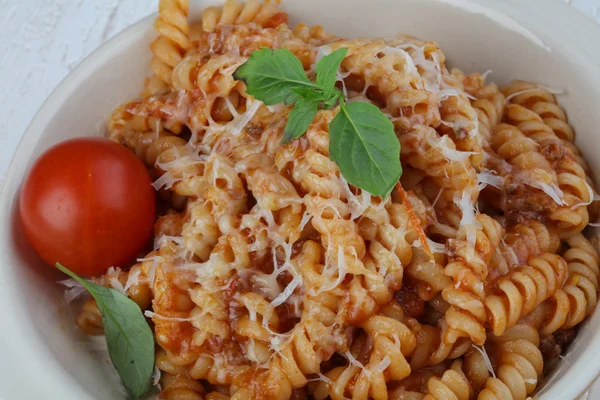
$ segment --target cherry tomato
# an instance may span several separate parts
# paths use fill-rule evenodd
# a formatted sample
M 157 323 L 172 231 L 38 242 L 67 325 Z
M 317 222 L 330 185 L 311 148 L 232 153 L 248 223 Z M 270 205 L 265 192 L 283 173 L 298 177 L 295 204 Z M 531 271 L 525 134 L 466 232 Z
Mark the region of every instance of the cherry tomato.
M 140 160 L 124 147 L 107 139 L 97 138 L 77 138 L 60 143 L 42 154 L 33 167 L 23 186 L 20 198 L 20 215 L 24 231 L 36 252 L 48 263 L 52 265 L 59 262 L 81 276 L 96 276 L 102 274 L 111 266 L 126 267 L 150 239 L 155 217 L 155 195 L 148 172 Z

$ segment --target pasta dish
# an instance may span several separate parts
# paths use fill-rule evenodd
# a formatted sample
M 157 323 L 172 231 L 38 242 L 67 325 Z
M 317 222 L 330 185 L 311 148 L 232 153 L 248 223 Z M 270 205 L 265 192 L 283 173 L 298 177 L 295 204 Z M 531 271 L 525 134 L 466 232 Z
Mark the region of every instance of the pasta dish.
M 597 301 L 599 257 L 595 241 L 582 232 L 598 216 L 597 197 L 588 166 L 574 142 L 575 134 L 551 88 L 517 80 L 503 87 L 486 81 L 487 74 L 468 74 L 448 67 L 438 44 L 404 35 L 383 39 L 344 39 L 328 33 L 321 26 L 289 26 L 287 13 L 270 2 L 227 0 L 223 6 L 206 8 L 200 21 L 188 21 L 188 0 L 161 0 L 149 76 L 140 98 L 117 107 L 107 122 L 109 138 L 134 152 L 149 168 L 160 200 L 152 250 L 129 269 L 112 268 L 94 282 L 120 290 L 138 304 L 150 321 L 156 345 L 155 365 L 161 400 L 283 399 L 527 399 L 576 334 L 577 325 L 594 311 Z M 293 104 L 267 104 L 249 93 L 248 82 L 236 78 L 238 69 L 262 48 L 288 50 L 299 60 L 308 78 L 315 80 L 316 63 L 337 50 L 346 49 L 334 82 L 346 105 L 319 108 L 304 134 L 284 144 L 282 139 Z M 374 105 L 387 118 L 400 145 L 402 176 L 388 196 L 377 196 L 353 184 L 330 153 L 332 122 L 344 107 L 360 102 Z M 104 326 L 94 299 L 86 302 L 76 322 L 85 333 L 101 336 Z

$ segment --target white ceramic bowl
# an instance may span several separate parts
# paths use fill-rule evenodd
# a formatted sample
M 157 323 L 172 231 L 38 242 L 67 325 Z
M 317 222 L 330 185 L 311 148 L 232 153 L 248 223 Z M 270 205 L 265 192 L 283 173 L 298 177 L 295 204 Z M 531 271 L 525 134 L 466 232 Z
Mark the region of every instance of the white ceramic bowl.
M 8 400 L 48 399 L 81 400 L 124 398 L 113 373 L 105 357 L 94 356 L 79 345 L 87 339 L 75 329 L 73 317 L 63 305 L 62 290 L 54 281 L 60 276 L 44 266 L 25 241 L 18 224 L 17 211 L 19 188 L 31 165 L 38 155 L 53 144 L 71 137 L 103 134 L 104 121 L 112 109 L 120 103 L 137 95 L 148 70 L 150 55 L 148 46 L 155 34 L 150 16 L 117 36 L 86 59 L 63 81 L 42 106 L 25 133 L 12 161 L 0 199 L 0 355 L 0 398 Z M 438 41 L 447 56 L 449 65 L 469 71 L 493 71 L 490 77 L 494 82 L 505 83 L 514 78 L 530 80 L 567 90 L 559 98 L 578 134 L 577 142 L 594 171 L 600 171 L 600 158 L 592 156 L 599 151 L 600 103 L 600 28 L 586 18 L 558 0 L 326 0 L 284 0 L 283 6 L 290 14 L 293 23 L 304 22 L 323 25 L 330 31 L 346 37 L 367 36 L 387 36 L 403 33 Z M 537 395 L 536 399 L 574 399 L 586 389 L 600 372 L 600 333 L 600 307 L 590 320 L 585 323 L 568 353 Z M 210 2 L 192 0 L 193 15 Z

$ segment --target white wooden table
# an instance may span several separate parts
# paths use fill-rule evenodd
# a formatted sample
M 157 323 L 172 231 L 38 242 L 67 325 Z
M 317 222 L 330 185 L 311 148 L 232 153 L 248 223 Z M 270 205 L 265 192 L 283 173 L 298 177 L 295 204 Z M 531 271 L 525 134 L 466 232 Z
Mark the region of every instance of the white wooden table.
M 56 85 L 86 56 L 104 42 L 131 24 L 156 11 L 159 0 L 0 0 L 0 188 L 12 155 L 24 131 L 37 110 Z M 600 23 L 600 0 L 563 0 Z M 592 389 L 588 396 L 589 400 L 600 399 L 600 381 Z

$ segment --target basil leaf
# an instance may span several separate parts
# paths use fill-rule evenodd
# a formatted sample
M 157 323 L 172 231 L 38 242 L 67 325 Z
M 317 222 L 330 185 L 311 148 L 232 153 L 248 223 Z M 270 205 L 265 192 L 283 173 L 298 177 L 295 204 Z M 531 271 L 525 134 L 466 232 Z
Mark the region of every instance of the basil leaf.
M 342 103 L 345 99 L 343 93 L 339 90 L 337 88 L 333 88 L 329 98 L 323 102 L 322 109 L 330 109 L 334 107 L 338 104 L 338 102 Z
M 313 120 L 318 110 L 319 105 L 322 100 L 318 98 L 313 100 L 302 98 L 295 103 L 294 107 L 290 113 L 285 128 L 282 140 L 282 144 L 286 144 L 304 134 Z
M 355 102 L 347 105 L 341 104 L 341 110 L 331 122 L 329 128 L 330 145 L 329 150 L 331 159 L 336 162 L 343 176 L 349 183 L 377 196 L 386 197 L 391 191 L 402 173 L 400 162 L 400 146 L 399 141 L 395 134 L 391 121 L 375 106 L 369 103 L 361 102 Z
M 296 88 L 318 88 L 315 84 L 309 80 L 299 59 L 285 48 L 273 50 L 266 47 L 252 53 L 247 61 L 239 67 L 233 74 L 234 79 L 244 81 L 247 87 L 246 92 L 267 105 L 282 103 L 289 104 L 297 100 L 299 96 L 290 90 Z
M 285 144 L 305 133 L 319 109 L 331 109 L 339 103 L 341 109 L 329 126 L 330 158 L 337 163 L 344 178 L 350 183 L 374 195 L 385 197 L 390 193 L 402 173 L 400 161 L 400 144 L 395 135 L 392 122 L 373 104 L 356 102 L 346 105 L 344 96 L 335 86 L 337 72 L 348 50 L 342 47 L 316 62 L 316 84 L 310 81 L 306 75 L 300 61 L 289 51 L 285 49 L 272 50 L 264 48 L 251 54 L 250 58 L 234 72 L 234 78 L 245 82 L 249 94 L 269 105 L 280 103 L 294 104 L 285 127 L 282 143 Z
M 320 59 L 316 64 L 316 84 L 327 94 L 332 94 L 336 80 L 336 75 L 342 61 L 346 55 L 348 50 L 347 48 L 340 48 Z
M 321 89 L 303 88 L 292 89 L 292 92 L 300 96 L 300 98 L 307 100 L 321 102 L 320 109 L 330 109 L 337 105 L 339 101 L 343 101 L 344 99 L 342 92 L 336 88 L 333 88 L 330 93 L 324 93 Z
M 153 334 L 146 320 L 137 304 L 119 291 L 86 281 L 60 264 L 56 263 L 57 268 L 77 281 L 88 290 L 95 300 L 101 313 L 108 350 L 111 360 L 119 375 L 131 399 L 138 399 L 147 392 L 151 382 L 154 368 L 154 354 L 155 350 Z
M 298 95 L 302 99 L 313 101 L 318 101 L 322 102 L 323 101 L 328 100 L 328 96 L 319 89 L 301 87 L 303 88 L 295 88 L 291 89 L 291 92 Z

